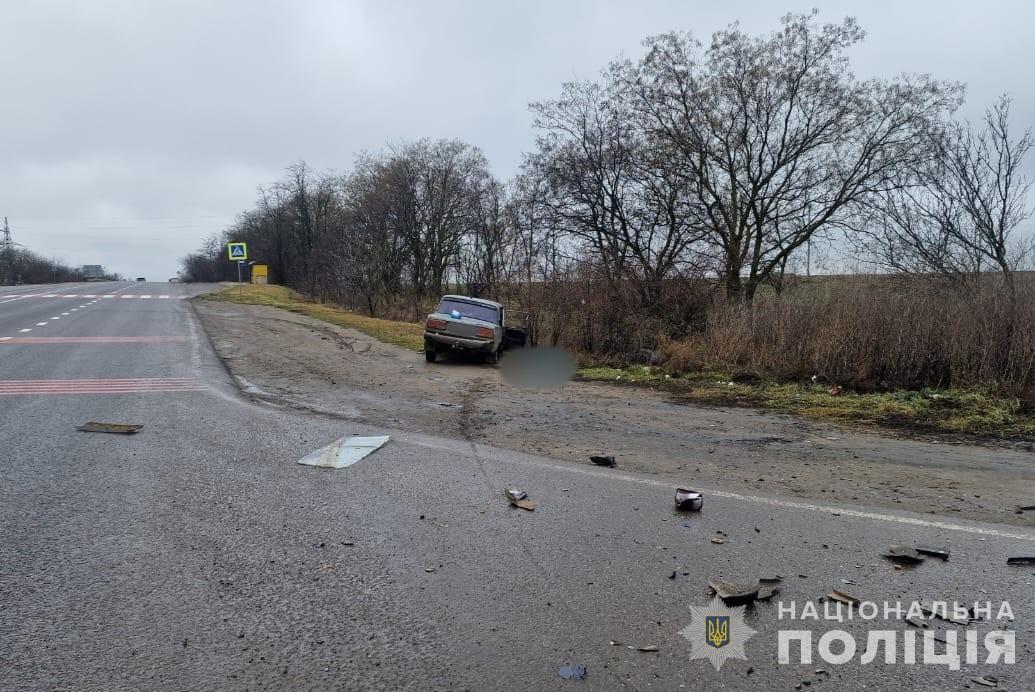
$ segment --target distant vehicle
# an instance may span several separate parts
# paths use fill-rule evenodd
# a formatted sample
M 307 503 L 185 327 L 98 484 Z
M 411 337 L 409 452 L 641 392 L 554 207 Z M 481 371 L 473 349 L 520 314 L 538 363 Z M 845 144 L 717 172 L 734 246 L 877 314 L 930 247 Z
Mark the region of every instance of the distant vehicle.
M 180 279 L 176 277 L 173 277 L 169 279 L 169 283 L 179 283 L 180 281 Z
M 424 350 L 427 363 L 434 362 L 438 354 L 450 351 L 465 351 L 481 353 L 487 363 L 497 363 L 505 348 L 525 346 L 527 339 L 527 329 L 505 327 L 506 311 L 503 305 L 493 301 L 457 295 L 444 295 L 434 313 L 426 318 L 424 337 Z
M 103 282 L 108 280 L 102 277 L 91 277 L 86 280 L 89 282 Z
M 136 280 L 138 282 L 146 282 L 146 278 L 144 277 L 137 277 Z

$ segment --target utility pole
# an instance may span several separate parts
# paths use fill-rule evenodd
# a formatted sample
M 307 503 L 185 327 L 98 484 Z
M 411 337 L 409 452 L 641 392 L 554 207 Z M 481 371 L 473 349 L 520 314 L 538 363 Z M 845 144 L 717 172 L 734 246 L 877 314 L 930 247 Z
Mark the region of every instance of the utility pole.
M 4 217 L 3 236 L 0 242 L 0 254 L 2 254 L 4 261 L 4 273 L 0 276 L 1 282 L 5 285 L 13 283 L 14 277 L 14 265 L 13 258 L 14 244 L 12 239 L 7 216 Z

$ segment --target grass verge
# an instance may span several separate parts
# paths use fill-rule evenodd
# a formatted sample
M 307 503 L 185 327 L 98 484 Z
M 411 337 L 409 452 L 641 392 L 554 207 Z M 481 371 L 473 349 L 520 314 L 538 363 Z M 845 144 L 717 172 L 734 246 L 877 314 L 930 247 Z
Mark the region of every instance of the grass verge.
M 1023 410 L 1019 400 L 975 390 L 928 390 L 859 394 L 846 391 L 832 395 L 829 385 L 772 382 L 761 379 L 751 382 L 732 382 L 728 373 L 696 372 L 673 377 L 659 367 L 635 366 L 619 368 L 589 365 L 578 368 L 579 379 L 661 387 L 688 403 L 761 407 L 832 423 L 902 429 L 992 438 L 1035 438 L 1035 416 Z M 198 299 L 275 307 L 344 327 L 355 329 L 381 341 L 420 352 L 423 346 L 422 324 L 373 318 L 336 307 L 314 302 L 283 286 L 244 284 L 204 295 Z
M 314 302 L 283 286 L 242 284 L 229 287 L 214 293 L 202 295 L 199 299 L 243 304 L 271 306 L 340 326 L 357 330 L 384 342 L 420 352 L 423 348 L 423 328 L 420 324 L 373 318 L 329 305 Z
M 841 424 L 863 425 L 990 438 L 1035 438 L 1035 416 L 1023 410 L 1019 400 L 976 390 L 950 389 L 888 392 L 863 394 L 846 391 L 834 393 L 829 385 L 778 382 L 761 380 L 748 383 L 731 381 L 729 374 L 700 372 L 671 377 L 660 367 L 634 366 L 628 368 L 588 367 L 580 369 L 579 376 L 585 380 L 619 382 L 663 387 L 685 401 L 717 405 L 738 405 L 773 409 L 809 418 Z

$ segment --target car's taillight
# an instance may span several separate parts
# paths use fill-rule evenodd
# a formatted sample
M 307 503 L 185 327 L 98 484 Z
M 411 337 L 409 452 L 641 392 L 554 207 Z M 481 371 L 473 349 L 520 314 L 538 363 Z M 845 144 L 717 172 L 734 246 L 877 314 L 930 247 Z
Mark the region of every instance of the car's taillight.
M 443 320 L 435 319 L 428 319 L 426 322 L 426 328 L 439 330 L 445 328 L 447 323 Z
M 484 327 L 478 327 L 475 333 L 477 336 L 482 338 L 491 339 L 494 337 L 494 333 L 493 329 Z

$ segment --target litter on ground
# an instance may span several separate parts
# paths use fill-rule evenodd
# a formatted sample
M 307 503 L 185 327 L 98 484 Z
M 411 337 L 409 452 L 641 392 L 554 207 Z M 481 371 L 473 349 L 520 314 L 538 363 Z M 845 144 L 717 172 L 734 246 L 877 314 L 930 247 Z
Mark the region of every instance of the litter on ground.
M 298 464 L 338 469 L 351 466 L 377 450 L 390 440 L 390 436 L 379 436 L 367 437 L 352 436 L 342 438 L 325 447 L 321 448 L 298 460 Z
M 77 426 L 78 431 L 103 433 L 124 434 L 134 434 L 140 431 L 144 426 L 141 424 L 130 424 L 108 423 L 90 421 Z
M 700 511 L 703 505 L 703 498 L 702 493 L 681 487 L 678 487 L 675 493 L 675 502 L 677 509 L 687 511 Z

